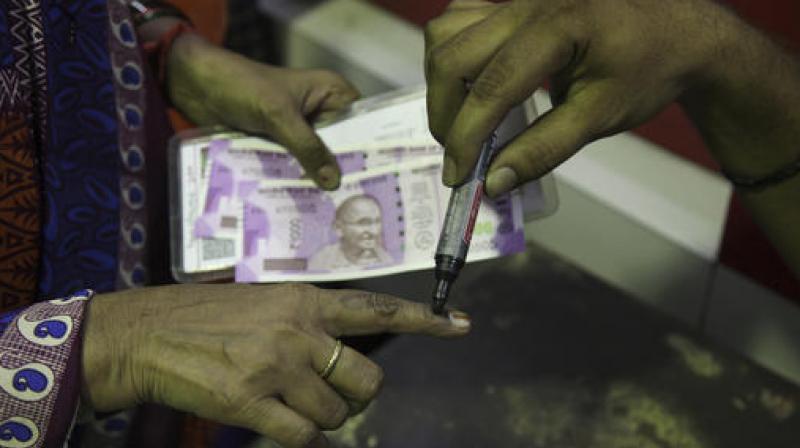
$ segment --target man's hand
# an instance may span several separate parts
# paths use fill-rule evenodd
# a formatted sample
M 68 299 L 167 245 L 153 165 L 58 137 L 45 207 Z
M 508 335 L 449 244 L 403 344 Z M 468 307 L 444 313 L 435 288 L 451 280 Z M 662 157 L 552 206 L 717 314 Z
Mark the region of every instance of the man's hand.
M 338 337 L 384 332 L 417 333 L 443 337 L 461 336 L 469 332 L 469 319 L 461 313 L 452 313 L 450 320 L 434 315 L 428 306 L 386 295 L 349 290 L 324 290 L 304 285 L 287 284 L 274 286 L 252 285 L 184 285 L 134 290 L 96 296 L 90 305 L 84 335 L 83 368 L 85 386 L 83 396 L 97 411 L 125 408 L 141 402 L 160 403 L 228 424 L 249 428 L 272 438 L 285 447 L 327 446 L 320 429 L 336 429 L 353 413 L 363 409 L 379 390 L 383 375 L 381 368 L 360 353 L 345 347 L 331 375 L 324 381 L 320 376 L 332 354 Z
M 337 189 L 340 179 L 340 170 L 334 158 L 316 134 L 309 123 L 334 114 L 358 98 L 359 92 L 342 77 L 330 71 L 290 69 L 261 64 L 209 43 L 201 37 L 190 33 L 182 35 L 175 42 L 169 56 L 167 83 L 171 99 L 177 108 L 198 125 L 223 125 L 257 134 L 265 134 L 286 147 L 298 160 L 310 178 L 324 189 Z
M 514 0 L 502 3 L 470 0 L 455 0 L 444 15 L 430 22 L 426 30 L 426 73 L 428 85 L 428 103 L 431 132 L 446 148 L 444 182 L 452 186 L 461 182 L 474 165 L 482 142 L 512 109 L 549 80 L 554 108 L 505 147 L 490 167 L 486 188 L 490 195 L 495 196 L 543 175 L 564 161 L 589 142 L 635 126 L 649 119 L 693 85 L 730 28 L 732 15 L 710 2 L 691 0 L 662 1 L 658 0 Z

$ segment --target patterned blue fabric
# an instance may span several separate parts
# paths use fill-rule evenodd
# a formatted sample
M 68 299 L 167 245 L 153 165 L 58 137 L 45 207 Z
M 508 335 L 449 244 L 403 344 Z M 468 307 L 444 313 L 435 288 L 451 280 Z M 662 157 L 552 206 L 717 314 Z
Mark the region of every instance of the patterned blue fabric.
M 42 175 L 42 216 L 39 297 L 65 296 L 68 292 L 85 288 L 103 291 L 141 286 L 148 278 L 146 259 L 149 230 L 145 203 L 148 193 L 145 148 L 159 145 L 147 145 L 146 103 L 145 75 L 133 25 L 124 0 L 2 0 L 0 4 L 11 1 L 24 12 L 19 20 L 32 21 L 41 17 L 39 32 L 25 32 L 21 41 L 39 50 L 23 68 L 36 81 L 42 81 L 34 86 L 31 106 L 42 119 L 36 141 Z M 0 342 L 14 336 L 16 329 L 26 340 L 40 345 L 65 347 L 57 352 L 55 367 L 43 370 L 32 364 L 18 363 L 3 346 L 5 355 L 0 361 L 0 373 L 13 370 L 12 375 L 0 375 L 0 379 L 12 377 L 11 392 L 21 396 L 25 402 L 11 410 L 3 400 L 0 421 L 0 438 L 28 445 L 45 436 L 44 446 L 62 446 L 76 406 L 80 370 L 74 361 L 80 359 L 66 342 L 79 318 L 47 315 L 37 320 L 29 311 L 71 305 L 73 301 L 89 299 L 90 291 L 85 296 L 46 302 L 27 309 L 0 315 Z M 92 446 L 91 431 L 85 431 L 87 446 L 123 447 L 126 423 L 117 418 L 100 425 L 87 425 L 117 440 Z M 70 393 L 58 393 L 58 406 L 51 400 L 44 409 L 31 405 L 27 397 L 41 401 L 58 387 Z M 7 47 L 9 30 L 5 14 L 0 14 L 0 51 Z M 45 435 L 39 431 L 48 420 L 50 424 Z M 35 349 L 30 356 L 44 356 L 44 351 Z M 0 69 L 6 61 L 4 50 L 0 55 Z M 29 414 L 35 410 L 36 418 L 16 417 Z M 8 388 L 0 381 L 0 394 Z
M 12 44 L 4 9 L 4 14 L 0 14 L 0 68 L 12 66 L 14 60 L 14 56 L 12 48 Z
M 0 317 L 0 335 L 2 335 L 10 324 L 13 322 L 17 315 L 21 313 L 25 308 L 20 308 L 2 314 Z
M 94 295 L 91 291 L 81 291 L 68 297 L 41 302 L 19 311 L 2 316 L 6 328 L 0 335 L 0 351 L 3 355 L 0 359 L 0 447 L 37 447 L 63 446 L 78 403 L 80 379 L 80 362 L 81 330 L 86 302 Z
M 120 235 L 120 215 L 118 129 L 112 66 L 108 49 L 109 20 L 106 0 L 45 0 L 43 5 L 50 97 L 48 114 L 49 132 L 42 161 L 44 210 L 42 236 L 42 265 L 39 286 L 41 296 L 63 296 L 74 290 L 90 287 L 99 292 L 114 290 L 117 276 L 117 252 Z

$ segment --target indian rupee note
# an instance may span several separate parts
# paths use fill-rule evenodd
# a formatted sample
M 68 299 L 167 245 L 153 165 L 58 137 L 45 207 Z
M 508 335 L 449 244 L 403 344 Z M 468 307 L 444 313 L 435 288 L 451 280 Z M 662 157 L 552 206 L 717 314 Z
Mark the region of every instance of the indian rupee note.
M 434 254 L 440 229 L 447 207 L 450 190 L 441 184 L 441 156 L 344 176 L 339 190 L 330 192 L 322 191 L 306 180 L 282 180 L 262 181 L 244 196 L 244 239 L 243 258 L 236 266 L 236 282 L 331 281 L 370 277 L 433 267 Z M 481 207 L 475 225 L 468 262 L 521 252 L 525 246 L 521 202 L 517 191 L 493 201 L 485 201 Z
M 299 179 L 304 177 L 304 171 L 295 158 L 280 146 L 263 140 L 248 139 L 247 145 L 228 139 L 216 139 L 210 143 L 208 152 L 210 172 L 208 176 L 208 184 L 203 213 L 195 222 L 194 236 L 198 238 L 237 238 L 241 233 L 241 223 L 243 211 L 240 192 L 250 190 L 260 181 L 266 179 Z M 377 145 L 362 145 L 358 148 L 338 148 L 334 155 L 343 175 L 358 172 L 432 156 L 443 157 L 443 148 L 437 144 L 410 142 L 397 142 Z

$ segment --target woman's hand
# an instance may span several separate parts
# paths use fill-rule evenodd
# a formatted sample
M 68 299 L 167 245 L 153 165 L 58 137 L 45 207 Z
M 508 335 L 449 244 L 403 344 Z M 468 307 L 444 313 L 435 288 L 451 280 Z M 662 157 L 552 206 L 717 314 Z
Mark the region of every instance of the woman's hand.
M 324 381 L 320 376 L 334 351 L 337 337 L 385 332 L 420 333 L 443 337 L 461 336 L 469 332 L 469 319 L 461 313 L 452 313 L 449 320 L 433 314 L 427 306 L 386 295 L 349 290 L 324 290 L 305 285 L 285 284 L 276 286 L 254 285 L 185 285 L 151 288 L 99 295 L 90 304 L 84 335 L 83 366 L 85 384 L 83 397 L 98 411 L 118 409 L 144 402 L 156 402 L 231 425 L 246 427 L 272 438 L 286 447 L 325 446 L 326 442 L 320 430 L 338 428 L 350 414 L 363 408 L 378 393 L 383 375 L 380 367 L 353 349 L 345 347 L 331 375 Z
M 721 44 L 735 41 L 737 22 L 731 14 L 712 2 L 693 0 L 568 0 L 564 1 L 516 0 L 500 3 L 471 0 L 455 0 L 441 17 L 430 22 L 426 30 L 426 73 L 428 84 L 428 103 L 431 131 L 446 148 L 443 181 L 450 185 L 459 184 L 474 166 L 481 144 L 514 106 L 519 105 L 549 79 L 554 108 L 506 146 L 491 165 L 486 185 L 487 193 L 495 196 L 543 175 L 564 161 L 590 141 L 634 127 L 650 118 L 689 89 L 712 69 L 709 64 L 725 47 Z
M 252 133 L 265 134 L 286 147 L 298 160 L 306 172 L 322 189 L 334 189 L 339 186 L 340 170 L 334 158 L 314 131 L 309 123 L 338 112 L 359 97 L 358 91 L 342 77 L 330 71 L 290 69 L 265 65 L 213 45 L 197 35 L 187 33 L 177 39 L 170 52 L 167 75 L 168 90 L 173 104 L 192 121 L 199 125 L 224 125 Z

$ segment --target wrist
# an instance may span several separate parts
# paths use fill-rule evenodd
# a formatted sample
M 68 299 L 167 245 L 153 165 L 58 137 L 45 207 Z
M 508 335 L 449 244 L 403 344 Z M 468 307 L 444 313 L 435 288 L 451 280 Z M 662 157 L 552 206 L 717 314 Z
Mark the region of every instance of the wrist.
M 749 31 L 744 23 L 730 11 L 716 4 L 703 2 L 703 7 L 695 11 L 694 17 L 688 26 L 699 30 L 693 40 L 699 41 L 703 45 L 692 44 L 699 47 L 697 62 L 687 77 L 687 88 L 684 93 L 679 99 L 680 102 L 689 101 L 698 96 L 718 95 L 718 90 L 730 81 L 732 66 L 737 64 L 739 57 L 734 54 L 740 51 L 741 41 Z
M 214 62 L 209 60 L 213 45 L 208 42 L 205 38 L 195 33 L 184 33 L 176 38 L 172 45 L 172 48 L 165 63 L 164 87 L 172 104 L 183 113 L 191 115 L 191 111 L 186 108 L 186 100 L 192 101 L 214 92 L 209 90 L 205 80 L 205 69 L 215 70 Z M 193 120 L 197 117 L 188 117 Z
M 169 59 L 174 44 L 181 36 L 193 31 L 192 23 L 186 15 L 172 4 L 158 0 L 131 0 L 129 4 L 138 35 L 148 61 L 156 76 L 158 83 L 167 101 L 171 100 L 169 90 L 167 86 L 167 74 Z
M 681 105 L 697 126 L 709 149 L 727 177 L 734 179 L 761 179 L 777 173 L 800 157 L 800 147 L 784 144 L 790 140 L 796 140 L 794 135 L 787 135 L 787 130 L 797 129 L 800 123 L 791 124 L 791 112 L 800 101 L 800 96 L 794 87 L 798 81 L 798 65 L 776 44 L 768 37 L 731 12 L 717 6 L 720 11 L 718 20 L 712 20 L 717 30 L 707 58 L 698 71 L 690 87 L 679 99 Z
M 204 60 L 209 47 L 213 47 L 213 45 L 200 35 L 195 33 L 185 33 L 176 37 L 172 44 L 167 63 L 168 74 L 176 73 L 181 74 L 187 71 L 194 70 L 193 66 L 201 66 L 206 63 Z
M 91 409 L 100 412 L 129 408 L 139 401 L 134 382 L 130 373 L 132 369 L 132 360 L 135 354 L 132 349 L 137 346 L 136 321 L 134 316 L 130 316 L 125 303 L 120 299 L 119 294 L 103 294 L 96 296 L 88 306 L 83 334 L 81 401 Z

